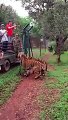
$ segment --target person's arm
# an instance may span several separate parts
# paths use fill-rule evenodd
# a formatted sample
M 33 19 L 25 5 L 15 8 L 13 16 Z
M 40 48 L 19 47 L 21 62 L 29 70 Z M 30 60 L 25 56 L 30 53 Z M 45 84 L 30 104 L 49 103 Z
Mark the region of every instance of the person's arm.
M 8 34 L 7 33 L 6 29 L 2 35 L 3 37 L 4 34 Z
M 0 32 L 0 37 L 2 37 L 2 35 L 3 35 L 1 31 Z
M 0 36 L 0 37 L 4 37 L 2 36 L 6 33 L 6 29 L 3 33 L 1 31 Z
M 8 27 L 8 29 L 13 29 L 17 26 L 10 26 L 12 27 Z

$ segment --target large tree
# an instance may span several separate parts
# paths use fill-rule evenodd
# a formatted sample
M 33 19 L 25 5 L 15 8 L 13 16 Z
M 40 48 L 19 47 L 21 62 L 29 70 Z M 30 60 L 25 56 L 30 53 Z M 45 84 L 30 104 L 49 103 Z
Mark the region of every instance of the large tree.
M 25 8 L 29 10 L 29 15 L 33 17 L 32 18 L 36 20 L 36 21 L 41 27 L 41 32 L 44 38 L 46 37 L 48 39 L 52 39 L 54 40 L 55 38 L 56 42 L 56 48 L 58 56 L 58 62 L 60 62 L 60 57 L 62 49 L 63 49 L 64 43 L 68 35 L 68 2 L 65 0 L 22 0 L 23 4 L 25 7 Z

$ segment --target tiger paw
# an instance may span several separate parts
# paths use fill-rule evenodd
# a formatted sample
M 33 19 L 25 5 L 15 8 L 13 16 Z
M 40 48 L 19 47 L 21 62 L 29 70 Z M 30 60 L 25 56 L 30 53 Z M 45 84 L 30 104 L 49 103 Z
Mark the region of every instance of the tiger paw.
M 40 78 L 40 74 L 36 76 L 35 75 L 35 79 L 36 79 Z

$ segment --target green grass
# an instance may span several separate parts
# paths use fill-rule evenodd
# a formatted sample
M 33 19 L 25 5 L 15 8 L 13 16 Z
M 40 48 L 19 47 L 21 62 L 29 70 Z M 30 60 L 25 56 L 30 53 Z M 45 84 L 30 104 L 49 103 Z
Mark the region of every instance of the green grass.
M 64 54 L 61 54 L 61 61 L 60 66 L 64 66 L 68 65 L 68 52 L 64 52 Z M 49 61 L 50 64 L 57 65 L 57 55 L 51 55 L 51 59 Z
M 0 105 L 2 105 L 12 94 L 12 93 L 16 87 L 17 85 L 20 81 L 19 75 L 18 77 L 17 74 L 19 71 L 19 67 L 18 66 L 14 68 L 13 68 L 9 71 L 6 73 L 0 73 Z
M 40 120 L 45 120 L 46 118 L 45 114 L 47 113 L 43 110 L 42 110 L 40 114 Z
M 46 50 L 45 52 L 45 49 L 42 49 L 41 52 L 41 57 L 40 54 L 40 49 L 34 48 L 36 49 L 33 48 L 34 57 L 38 58 L 42 58 L 48 51 Z
M 61 61 L 62 61 L 60 65 L 57 65 L 56 60 L 56 56 L 52 55 L 51 56 L 49 63 L 54 65 L 55 66 L 55 70 L 53 71 L 49 71 L 48 73 L 48 77 L 51 78 L 55 78 L 56 80 L 56 82 L 51 82 L 50 80 L 48 81 L 45 80 L 45 84 L 44 85 L 45 89 L 47 88 L 52 90 L 53 88 L 55 89 L 59 89 L 60 91 L 60 99 L 48 107 L 45 106 L 45 110 L 42 110 L 40 114 L 42 115 L 40 116 L 42 116 L 40 120 L 45 120 L 43 119 L 44 117 L 45 116 L 46 116 L 47 112 L 49 117 L 50 117 L 50 120 L 68 120 L 68 52 L 65 52 L 65 53 L 61 55 Z M 43 100 L 42 101 L 43 103 Z M 46 117 L 45 119 L 46 120 Z

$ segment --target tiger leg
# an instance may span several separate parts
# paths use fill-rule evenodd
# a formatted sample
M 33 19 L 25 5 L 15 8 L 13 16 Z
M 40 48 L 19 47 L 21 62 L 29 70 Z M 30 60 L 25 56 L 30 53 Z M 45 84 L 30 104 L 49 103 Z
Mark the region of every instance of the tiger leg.
M 45 72 L 42 68 L 41 71 L 41 76 L 45 76 Z
M 48 67 L 47 63 L 45 63 L 46 65 L 46 70 L 47 72 L 47 67 Z
M 41 74 L 40 70 L 39 70 L 36 75 L 35 78 L 36 79 L 40 78 Z
M 36 79 L 40 78 L 40 74 L 39 74 L 35 76 L 35 80 Z

